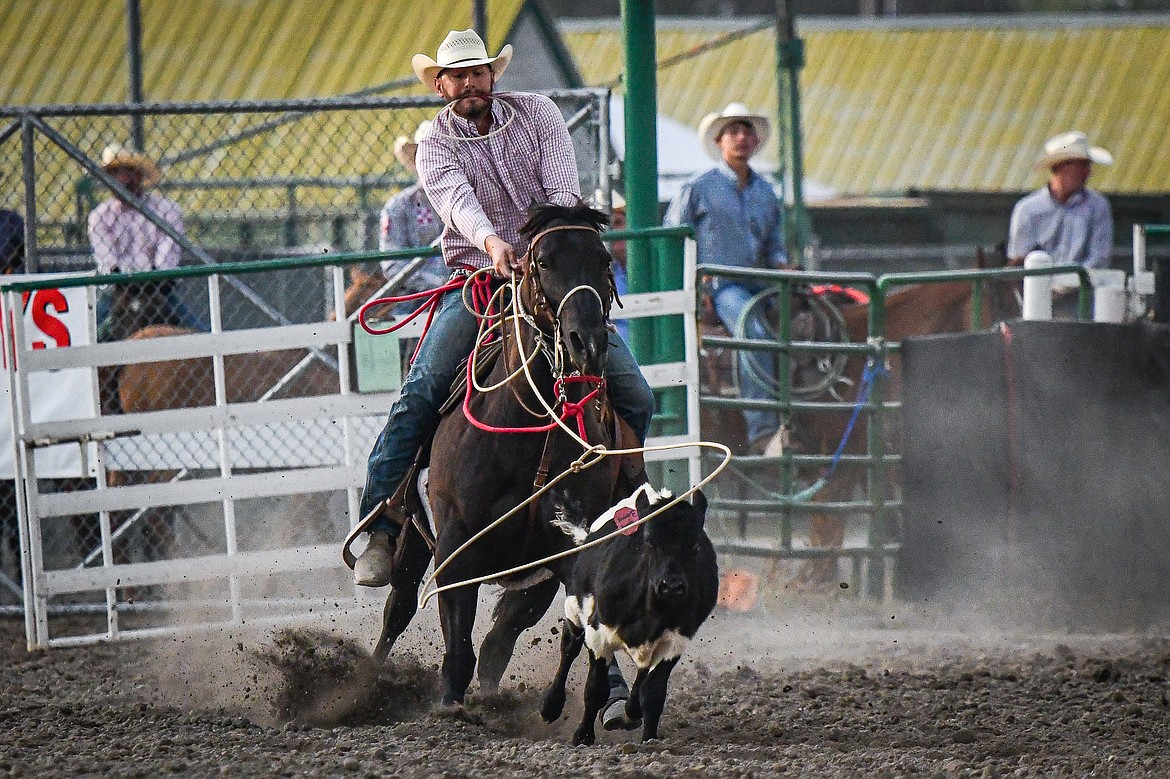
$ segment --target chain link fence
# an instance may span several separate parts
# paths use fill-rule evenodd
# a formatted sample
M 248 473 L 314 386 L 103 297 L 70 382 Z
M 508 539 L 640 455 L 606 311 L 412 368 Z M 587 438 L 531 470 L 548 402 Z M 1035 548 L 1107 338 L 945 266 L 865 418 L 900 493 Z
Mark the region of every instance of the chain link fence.
M 143 137 L 142 153 L 162 171 L 161 179 L 127 207 L 172 243 L 181 265 L 204 265 L 378 250 L 380 210 L 390 196 L 414 182 L 413 173 L 394 157 L 395 139 L 412 137 L 419 123 L 437 113 L 439 98 L 360 97 L 313 100 L 183 104 L 0 108 L 0 207 L 25 219 L 24 271 L 41 273 L 96 270 L 90 216 L 113 196 L 111 176 L 101 167 L 104 148 Z M 89 336 L 99 342 L 155 336 L 160 360 L 170 355 L 169 337 L 191 329 L 208 330 L 214 316 L 224 332 L 324 322 L 335 314 L 334 276 L 328 267 L 295 267 L 267 272 L 226 275 L 214 294 L 204 277 L 183 277 L 144 284 L 122 278 L 88 295 Z M 101 415 L 214 405 L 211 358 L 177 358 L 143 365 L 111 365 L 98 370 L 97 400 Z M 229 404 L 332 394 L 339 392 L 337 353 L 327 347 L 224 356 L 225 394 Z M 224 548 L 222 525 L 201 518 L 219 506 L 185 505 L 110 513 L 115 556 L 130 562 L 195 556 Z M 609 164 L 606 90 L 570 90 L 549 93 L 568 121 L 586 198 L 603 184 Z M 165 435 L 142 435 L 133 446 L 110 447 L 105 467 L 121 483 L 186 477 L 182 468 L 143 470 L 141 463 L 178 464 L 201 455 L 173 449 L 191 444 Z M 275 511 L 271 498 L 255 515 L 278 516 L 290 544 L 329 542 L 343 537 L 345 509 L 327 494 L 323 500 L 287 501 Z M 98 515 L 47 519 L 41 531 L 48 568 L 102 565 Z M 15 489 L 5 480 L 0 490 L 0 608 L 20 604 Z M 279 447 L 311 460 L 312 435 L 285 441 L 280 427 L 258 432 L 256 452 Z M 54 476 L 37 481 L 39 493 L 53 494 L 97 488 L 91 476 Z M 350 265 L 351 282 L 362 279 L 376 263 Z M 113 235 L 120 251 L 133 242 L 123 234 Z M 266 468 L 266 458 L 258 454 L 253 469 Z

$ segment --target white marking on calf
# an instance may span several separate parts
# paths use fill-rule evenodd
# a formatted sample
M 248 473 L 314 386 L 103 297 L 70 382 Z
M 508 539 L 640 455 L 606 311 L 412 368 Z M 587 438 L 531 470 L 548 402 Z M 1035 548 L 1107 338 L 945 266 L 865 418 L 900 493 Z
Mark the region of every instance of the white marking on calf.
M 595 610 L 595 599 L 591 594 L 580 598 L 568 595 L 565 600 L 565 617 L 577 627 L 585 626 L 585 644 L 594 656 L 610 661 L 616 651 L 624 651 L 639 669 L 652 669 L 664 660 L 676 659 L 682 655 L 690 640 L 675 630 L 666 630 L 657 639 L 635 647 L 628 647 L 618 634 L 616 628 L 600 623 L 596 628 L 590 624 Z

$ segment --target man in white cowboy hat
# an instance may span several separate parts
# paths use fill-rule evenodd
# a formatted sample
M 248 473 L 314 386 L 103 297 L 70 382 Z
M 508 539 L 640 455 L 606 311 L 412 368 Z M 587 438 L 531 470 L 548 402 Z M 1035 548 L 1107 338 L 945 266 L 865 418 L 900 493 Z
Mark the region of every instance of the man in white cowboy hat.
M 1113 220 L 1108 200 L 1100 193 L 1087 187 L 1093 164 L 1108 165 L 1114 161 L 1112 155 L 1101 147 L 1092 146 L 1084 132 L 1070 131 L 1049 138 L 1035 164 L 1036 169 L 1048 174 L 1048 185 L 1022 198 L 1012 210 L 1007 255 L 1014 260 L 1022 259 L 1033 250 L 1046 251 L 1057 264 L 1079 264 L 1089 268 L 1108 268 L 1111 264 L 1113 244 Z
M 438 239 L 443 229 L 443 224 L 419 181 L 392 195 L 381 211 L 379 247 L 382 251 L 429 246 Z M 450 272 L 441 257 L 434 257 L 427 260 L 395 293 L 404 294 L 438 287 L 447 281 Z M 432 122 L 425 120 L 419 124 L 412 138 L 400 136 L 395 140 L 394 153 L 400 164 L 413 175 L 417 174 L 415 159 L 418 143 L 429 131 Z M 386 278 L 390 279 L 402 270 L 411 260 L 383 260 L 380 267 Z M 418 307 L 411 303 L 405 303 L 407 307 Z
M 770 121 L 739 103 L 730 103 L 720 112 L 707 114 L 699 123 L 698 134 L 709 155 L 718 163 L 716 167 L 693 178 L 685 184 L 666 211 L 665 225 L 691 224 L 695 231 L 699 263 L 755 268 L 787 268 L 781 207 L 771 183 L 751 168 L 749 161 L 770 135 Z M 752 297 L 764 288 L 762 284 L 715 278 L 712 282 L 712 303 L 721 322 L 733 335 L 742 329 L 742 337 L 765 340 L 772 337 L 761 312 L 740 324 L 741 315 Z M 738 357 L 741 396 L 750 399 L 772 399 L 763 377 L 775 375 L 775 359 L 770 354 L 741 352 Z M 762 454 L 780 425 L 778 412 L 752 410 L 744 412 L 750 449 L 755 453 Z
M 493 58 L 474 30 L 450 31 L 438 49 L 436 59 L 418 53 L 411 61 L 416 76 L 446 101 L 427 134 L 420 138 L 415 158 L 422 186 L 445 224 L 441 242 L 445 263 L 451 270 L 493 268 L 501 278 L 517 269 L 526 247 L 519 232 L 531 204 L 551 202 L 565 207 L 581 204 L 580 185 L 571 138 L 561 113 L 550 99 L 538 94 L 493 91 L 511 60 L 513 48 L 508 44 Z M 437 423 L 439 407 L 446 398 L 461 361 L 473 350 L 478 324 L 456 291 L 442 299 L 387 421 L 369 456 L 366 486 L 359 506 L 362 518 L 374 515 L 368 546 L 353 566 L 356 584 L 382 587 L 389 582 L 398 527 L 386 515 L 387 502 L 406 474 L 422 442 Z M 653 394 L 625 343 L 614 333 L 609 342 L 606 376 L 616 409 L 644 440 L 654 408 Z
M 88 218 L 88 234 L 98 273 L 127 273 L 175 268 L 180 264 L 182 249 L 174 240 L 114 192 L 110 197 L 93 209 Z M 182 211 L 176 203 L 156 193 L 146 191 L 161 179 L 161 172 L 157 165 L 146 155 L 115 143 L 104 147 L 101 158 L 101 167 L 149 209 L 167 222 L 181 235 L 184 231 Z M 149 312 L 154 322 L 206 329 L 206 325 L 184 306 L 167 285 L 165 310 Z M 97 313 L 99 340 L 108 340 L 109 336 L 105 329 L 110 309 L 110 296 L 108 291 L 98 300 Z

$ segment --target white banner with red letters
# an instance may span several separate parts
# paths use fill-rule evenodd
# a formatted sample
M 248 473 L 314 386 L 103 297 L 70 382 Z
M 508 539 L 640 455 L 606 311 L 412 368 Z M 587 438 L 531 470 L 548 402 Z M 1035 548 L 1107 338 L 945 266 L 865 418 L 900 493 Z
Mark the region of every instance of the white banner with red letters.
M 5 347 L 0 358 L 3 362 L 3 378 L 0 382 L 3 397 L 0 401 L 0 479 L 13 479 L 16 475 L 11 381 L 13 377 L 8 362 L 12 358 L 16 316 L 22 316 L 26 348 L 33 350 L 65 348 L 90 344 L 89 318 L 86 287 L 43 289 L 21 293 L 20 312 L 7 310 L 8 294 L 0 298 L 0 329 Z M 97 418 L 98 408 L 91 372 L 85 367 L 31 373 L 28 377 L 31 421 L 36 422 Z M 36 475 L 42 478 L 93 476 L 93 451 L 86 459 L 89 473 L 82 473 L 83 461 L 78 443 L 38 448 L 36 458 Z M 4 283 L 23 281 L 43 281 L 54 276 L 69 277 L 77 274 L 39 274 L 3 277 Z

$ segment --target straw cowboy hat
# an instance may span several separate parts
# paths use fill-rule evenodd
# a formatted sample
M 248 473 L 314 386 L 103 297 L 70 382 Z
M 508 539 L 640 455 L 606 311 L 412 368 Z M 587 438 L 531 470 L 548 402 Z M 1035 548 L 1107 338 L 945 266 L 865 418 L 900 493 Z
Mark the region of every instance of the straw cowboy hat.
M 617 190 L 611 190 L 610 195 L 610 211 L 618 211 L 626 208 L 626 202 L 623 196 Z M 596 207 L 600 208 L 605 199 L 605 194 L 601 188 L 595 190 L 593 201 Z
M 492 58 L 488 56 L 485 44 L 474 30 L 469 29 L 461 31 L 452 30 L 438 47 L 436 60 L 424 54 L 417 54 L 413 56 L 411 64 L 416 75 L 425 86 L 432 87 L 434 79 L 442 69 L 471 67 L 485 64 L 491 66 L 497 79 L 502 76 L 512 58 L 513 50 L 510 44 L 504 46 L 496 57 Z
M 1086 160 L 1096 164 L 1107 165 L 1112 164 L 1113 156 L 1103 148 L 1091 146 L 1085 133 L 1077 131 L 1068 131 L 1050 138 L 1045 144 L 1035 164 L 1037 170 L 1048 171 L 1060 163 L 1072 160 Z
M 398 136 L 394 144 L 394 154 L 400 163 L 411 170 L 415 170 L 415 155 L 419 143 L 429 132 L 432 124 L 432 120 L 424 120 L 417 127 L 412 140 L 406 136 Z
M 144 187 L 151 187 L 161 179 L 162 172 L 155 163 L 144 154 L 126 148 L 120 144 L 114 142 L 103 149 L 101 160 L 101 167 L 108 172 L 118 168 L 132 168 L 140 171 L 143 177 L 142 183 Z
M 767 117 L 753 112 L 741 103 L 730 103 L 721 112 L 708 114 L 700 121 L 698 133 L 706 151 L 712 159 L 722 160 L 722 152 L 716 142 L 717 138 L 728 125 L 735 122 L 745 122 L 754 128 L 760 140 L 760 147 L 770 138 L 771 124 Z

